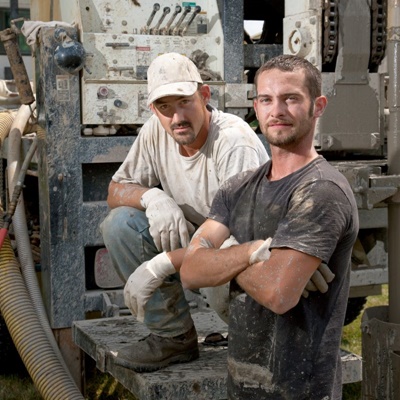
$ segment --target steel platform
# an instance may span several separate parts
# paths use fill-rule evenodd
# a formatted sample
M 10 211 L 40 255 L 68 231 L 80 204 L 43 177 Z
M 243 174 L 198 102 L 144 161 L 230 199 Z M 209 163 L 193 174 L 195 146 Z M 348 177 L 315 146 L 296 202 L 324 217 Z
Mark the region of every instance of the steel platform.
M 227 346 L 205 346 L 200 344 L 200 358 L 189 363 L 173 365 L 159 371 L 148 373 L 138 373 L 114 364 L 115 356 L 120 348 L 147 335 L 149 332 L 145 326 L 137 321 L 133 316 L 80 321 L 74 322 L 73 329 L 74 342 L 96 361 L 97 367 L 103 372 L 109 373 L 140 400 L 180 400 L 218 400 L 226 399 L 226 368 Z M 203 342 L 205 336 L 213 332 L 220 332 L 225 336 L 227 332 L 227 325 L 213 312 L 194 312 L 193 319 L 199 336 L 199 343 Z
M 187 363 L 173 365 L 159 371 L 148 373 L 138 373 L 114 364 L 115 356 L 120 348 L 125 345 L 146 336 L 149 332 L 145 326 L 137 321 L 133 316 L 106 318 L 74 322 L 73 328 L 74 342 L 85 352 L 96 361 L 97 367 L 102 371 L 110 374 L 140 400 L 226 400 L 226 381 L 227 371 L 226 367 L 227 353 L 227 346 L 205 346 L 201 344 L 206 336 L 213 332 L 220 332 L 225 336 L 227 332 L 227 325 L 218 317 L 216 313 L 210 310 L 194 312 L 193 317 L 199 338 L 200 348 L 200 359 Z M 343 384 L 361 381 L 362 377 L 361 357 L 342 351 Z

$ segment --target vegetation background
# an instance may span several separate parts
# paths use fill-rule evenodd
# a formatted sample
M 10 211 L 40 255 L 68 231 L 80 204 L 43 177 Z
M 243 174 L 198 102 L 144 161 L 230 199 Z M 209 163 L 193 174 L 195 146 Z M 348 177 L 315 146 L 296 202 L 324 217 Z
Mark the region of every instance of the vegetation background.
M 87 382 L 85 399 L 90 400 L 138 400 L 111 376 L 100 372 L 96 369 L 95 364 L 88 357 L 86 374 Z M 0 400 L 42 400 L 27 372 L 22 366 L 18 374 L 11 375 L 5 374 L 0 376 Z M 356 354 L 361 355 L 361 315 L 352 323 L 344 327 L 342 337 L 342 349 Z M 361 400 L 361 382 L 349 384 L 343 386 L 343 400 Z M 364 308 L 388 304 L 388 287 L 384 284 L 381 296 L 370 296 Z M 1 362 L 5 362 L 4 358 Z

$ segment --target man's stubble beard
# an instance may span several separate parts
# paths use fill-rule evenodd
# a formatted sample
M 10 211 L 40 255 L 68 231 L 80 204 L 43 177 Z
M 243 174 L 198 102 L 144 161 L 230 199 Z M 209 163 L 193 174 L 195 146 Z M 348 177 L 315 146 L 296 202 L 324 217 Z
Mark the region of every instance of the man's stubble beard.
M 314 111 L 314 105 L 312 104 L 308 112 L 308 119 L 303 119 L 300 125 L 294 131 L 293 127 L 290 133 L 286 135 L 281 135 L 279 131 L 277 136 L 268 134 L 268 128 L 267 123 L 262 130 L 264 136 L 269 143 L 270 144 L 277 147 L 283 147 L 292 146 L 300 143 L 303 137 L 307 136 L 312 129 L 313 123 L 312 119 Z
M 189 137 L 187 134 L 183 136 L 179 135 L 173 135 L 174 140 L 180 145 L 189 145 L 193 143 L 196 139 L 196 136 L 194 132 L 192 130 L 189 135 Z

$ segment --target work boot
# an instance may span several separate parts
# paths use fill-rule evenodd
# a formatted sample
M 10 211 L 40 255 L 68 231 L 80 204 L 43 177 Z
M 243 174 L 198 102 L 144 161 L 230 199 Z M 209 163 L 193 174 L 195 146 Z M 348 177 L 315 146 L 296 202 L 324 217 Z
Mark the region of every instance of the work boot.
M 197 333 L 194 325 L 189 331 L 181 335 L 174 337 L 162 337 L 152 333 L 146 337 L 133 344 L 124 347 L 119 350 L 114 362 L 118 365 L 131 369 L 137 372 L 150 372 L 158 370 L 174 363 L 185 363 L 197 359 L 199 356 Z

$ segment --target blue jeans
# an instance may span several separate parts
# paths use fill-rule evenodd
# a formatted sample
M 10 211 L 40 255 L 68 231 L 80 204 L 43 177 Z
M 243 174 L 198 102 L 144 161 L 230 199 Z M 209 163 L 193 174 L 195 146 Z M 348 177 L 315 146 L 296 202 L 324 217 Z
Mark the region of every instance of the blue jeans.
M 112 210 L 100 225 L 105 245 L 108 250 L 111 260 L 121 278 L 125 282 L 138 266 L 151 259 L 159 253 L 149 232 L 149 222 L 144 212 L 131 207 L 123 206 Z M 190 308 L 184 294 L 178 273 L 168 276 L 160 288 L 156 290 L 145 306 L 145 316 L 144 323 L 155 334 L 166 337 L 173 337 L 187 332 L 194 324 L 190 314 Z

